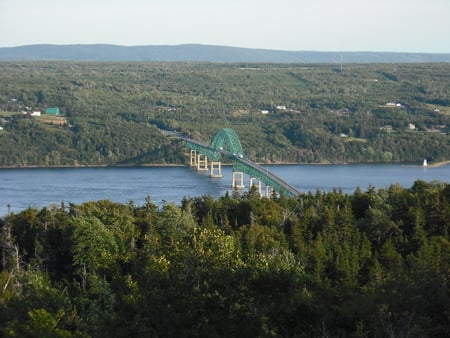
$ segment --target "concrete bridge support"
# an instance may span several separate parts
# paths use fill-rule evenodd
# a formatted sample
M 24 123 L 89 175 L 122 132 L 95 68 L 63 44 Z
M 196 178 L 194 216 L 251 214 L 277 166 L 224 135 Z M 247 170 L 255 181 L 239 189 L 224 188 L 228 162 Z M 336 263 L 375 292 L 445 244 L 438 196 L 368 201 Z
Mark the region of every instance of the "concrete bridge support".
M 211 164 L 211 168 L 210 177 L 213 178 L 222 178 L 223 176 L 221 170 L 221 162 L 219 161 L 211 161 L 210 164 Z
M 208 169 L 208 163 L 207 156 L 199 153 L 197 156 L 197 171 L 207 171 Z
M 262 181 L 257 178 L 253 177 L 250 177 L 250 181 L 249 186 L 250 190 L 253 186 L 256 186 L 259 196 L 263 195 L 262 194 L 262 190 L 261 186 L 262 186 L 261 182 Z M 255 185 L 255 181 L 257 181 L 257 182 Z
M 244 173 L 239 171 L 233 171 L 232 174 L 232 188 L 235 189 L 241 189 L 245 188 L 244 181 Z
M 273 188 L 271 186 L 267 185 L 266 184 L 265 191 L 265 195 L 267 198 L 271 198 L 273 194 Z
M 193 167 L 197 167 L 198 163 L 197 162 L 197 152 L 195 150 L 191 150 L 190 155 L 190 166 Z
M 288 197 L 295 197 L 301 195 L 298 190 L 275 175 L 270 173 L 267 169 L 249 160 L 243 149 L 238 137 L 233 129 L 229 128 L 222 128 L 214 137 L 210 145 L 185 137 L 178 136 L 183 142 L 185 146 L 191 149 L 190 165 L 198 170 L 208 170 L 207 156 L 210 160 L 219 161 L 224 156 L 233 163 L 233 173 L 232 188 L 236 189 L 240 189 L 244 188 L 243 176 L 244 174 L 255 177 L 260 177 L 261 183 L 271 187 L 266 189 L 267 196 L 276 192 L 278 195 L 281 191 Z M 211 168 L 211 176 L 221 176 L 221 164 L 212 163 Z M 260 193 L 261 189 L 257 186 Z

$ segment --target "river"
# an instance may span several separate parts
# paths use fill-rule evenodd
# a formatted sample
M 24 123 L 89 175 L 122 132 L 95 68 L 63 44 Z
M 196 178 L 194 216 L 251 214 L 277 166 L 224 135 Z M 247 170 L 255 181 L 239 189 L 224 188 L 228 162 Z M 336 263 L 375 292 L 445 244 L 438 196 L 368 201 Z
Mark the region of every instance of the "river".
M 168 202 L 180 203 L 183 197 L 193 197 L 207 194 L 217 198 L 231 190 L 231 167 L 222 167 L 223 179 L 211 178 L 204 172 L 198 172 L 188 167 L 181 166 L 177 167 L 111 167 L 89 168 L 34 168 L 0 169 L 0 216 L 7 214 L 8 210 L 17 212 L 33 206 L 39 208 L 53 204 L 60 205 L 63 201 L 67 205 L 71 202 L 77 204 L 93 200 L 108 199 L 126 204 L 130 201 L 137 205 L 144 205 L 146 196 L 151 196 L 152 201 L 158 205 Z M 271 165 L 266 168 L 302 192 L 329 191 L 336 188 L 350 194 L 358 187 L 364 190 L 371 186 L 384 189 L 392 184 L 398 184 L 409 189 L 418 178 L 428 182 L 436 180 L 450 183 L 450 165 L 424 168 L 420 166 L 393 164 L 359 165 Z M 248 177 L 246 177 L 246 183 L 248 187 Z

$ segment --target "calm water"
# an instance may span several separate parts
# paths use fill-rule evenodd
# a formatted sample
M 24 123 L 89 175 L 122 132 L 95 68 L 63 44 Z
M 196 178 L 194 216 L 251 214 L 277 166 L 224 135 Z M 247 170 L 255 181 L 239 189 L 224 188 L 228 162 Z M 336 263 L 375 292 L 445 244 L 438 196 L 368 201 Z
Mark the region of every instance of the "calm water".
M 126 203 L 131 200 L 137 205 L 144 205 L 146 196 L 150 195 L 154 203 L 160 205 L 166 202 L 179 203 L 184 196 L 193 197 L 208 194 L 214 197 L 222 196 L 231 189 L 231 167 L 222 167 L 224 177 L 220 179 L 210 179 L 207 173 L 196 171 L 187 167 L 134 167 L 130 168 L 65 168 L 43 169 L 39 168 L 21 169 L 0 169 L 0 215 L 6 215 L 8 203 L 14 213 L 30 206 L 39 208 L 53 204 L 60 205 L 62 201 L 77 203 L 93 200 L 108 199 L 118 202 Z M 364 190 L 371 185 L 377 188 L 383 188 L 396 183 L 408 188 L 418 179 L 428 181 L 439 180 L 450 184 L 450 165 L 436 168 L 423 168 L 419 166 L 396 165 L 281 165 L 279 166 L 266 166 L 269 170 L 303 192 L 320 190 L 329 191 L 337 187 L 348 193 L 353 193 L 358 186 Z M 248 176 L 245 183 L 248 185 Z

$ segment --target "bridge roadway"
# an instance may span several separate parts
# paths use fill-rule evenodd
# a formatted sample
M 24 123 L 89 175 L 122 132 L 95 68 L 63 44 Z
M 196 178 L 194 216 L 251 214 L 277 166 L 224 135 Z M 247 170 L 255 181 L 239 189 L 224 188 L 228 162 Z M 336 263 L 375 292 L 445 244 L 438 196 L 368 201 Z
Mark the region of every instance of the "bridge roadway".
M 223 148 L 225 147 L 214 148 L 192 139 L 180 136 L 180 138 L 186 146 L 206 156 L 211 160 L 215 161 L 219 161 L 222 156 L 230 159 L 233 163 L 233 170 L 243 172 L 251 177 L 256 178 L 271 188 L 279 194 L 283 194 L 288 197 L 297 197 L 300 193 L 297 189 L 290 185 L 279 177 L 268 171 L 268 169 L 246 158 L 245 154 L 238 153 Z

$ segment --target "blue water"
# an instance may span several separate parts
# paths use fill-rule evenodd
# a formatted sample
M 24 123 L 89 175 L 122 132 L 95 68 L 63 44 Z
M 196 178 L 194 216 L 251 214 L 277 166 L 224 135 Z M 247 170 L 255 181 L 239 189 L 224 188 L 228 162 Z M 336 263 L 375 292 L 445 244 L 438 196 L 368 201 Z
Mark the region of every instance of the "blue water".
M 10 204 L 10 211 L 15 212 L 31 207 L 39 208 L 53 204 L 60 205 L 63 200 L 66 205 L 71 202 L 76 204 L 94 200 L 107 199 L 123 203 L 131 201 L 138 206 L 144 204 L 146 196 L 151 196 L 153 202 L 158 205 L 168 202 L 180 203 L 183 197 L 193 197 L 207 194 L 216 197 L 223 196 L 227 191 L 231 191 L 231 167 L 222 167 L 223 179 L 211 178 L 204 172 L 198 172 L 188 167 L 108 167 L 106 168 L 54 168 L 0 169 L 0 215 L 5 215 Z M 302 192 L 321 190 L 329 191 L 335 188 L 341 189 L 346 193 L 353 193 L 358 186 L 364 190 L 371 186 L 378 188 L 385 188 L 392 184 L 398 184 L 409 189 L 418 178 L 429 182 L 436 180 L 450 183 L 450 165 L 434 168 L 423 168 L 419 166 L 399 165 L 275 165 L 266 168 Z M 245 185 L 249 185 L 246 177 Z

